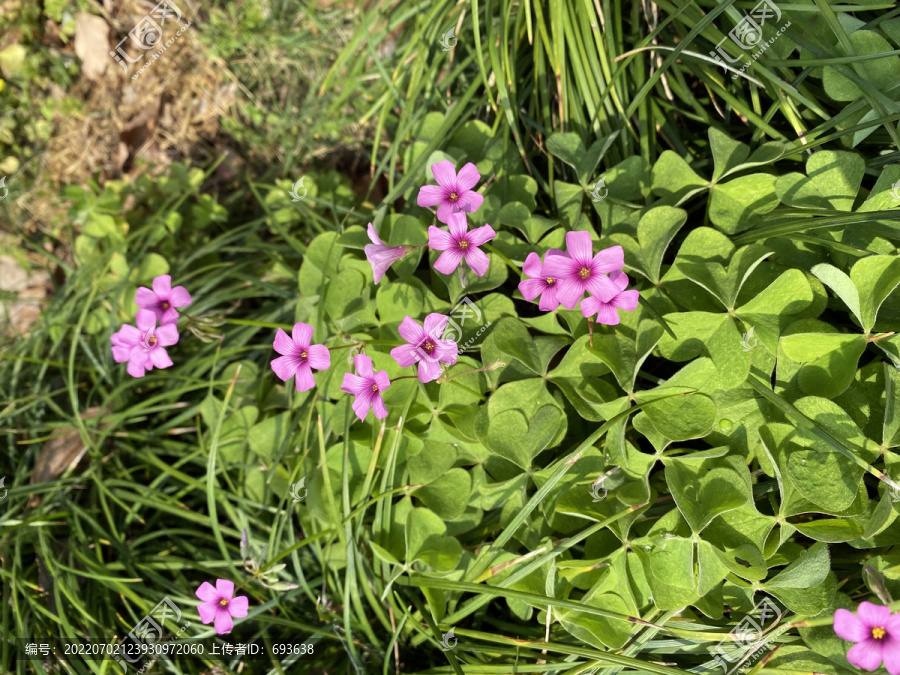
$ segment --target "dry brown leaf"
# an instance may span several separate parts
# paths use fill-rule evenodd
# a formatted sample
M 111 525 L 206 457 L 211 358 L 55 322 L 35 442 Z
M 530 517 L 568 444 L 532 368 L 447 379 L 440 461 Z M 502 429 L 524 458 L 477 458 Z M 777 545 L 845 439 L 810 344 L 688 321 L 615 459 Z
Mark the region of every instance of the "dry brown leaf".
M 82 72 L 85 78 L 96 82 L 101 80 L 111 62 L 109 54 L 109 38 L 110 28 L 106 21 L 101 17 L 84 12 L 77 14 L 74 44 L 75 53 L 82 60 Z
M 15 294 L 16 299 L 0 304 L 0 332 L 26 335 L 41 314 L 43 302 L 47 295 L 50 279 L 49 273 L 42 269 L 24 270 L 12 256 L 0 255 L 0 291 Z M 10 326 L 4 326 L 8 322 Z
M 45 442 L 33 469 L 30 480 L 31 484 L 47 482 L 54 480 L 64 473 L 67 469 L 76 465 L 81 459 L 87 450 L 77 429 L 67 425 L 62 425 L 55 431 L 56 435 Z M 82 419 L 93 419 L 100 415 L 105 416 L 111 413 L 109 407 L 101 410 L 98 405 L 85 410 L 82 415 Z M 40 495 L 34 495 L 29 503 L 29 508 L 38 505 L 41 500 Z M 106 427 L 109 423 L 103 423 L 100 428 Z

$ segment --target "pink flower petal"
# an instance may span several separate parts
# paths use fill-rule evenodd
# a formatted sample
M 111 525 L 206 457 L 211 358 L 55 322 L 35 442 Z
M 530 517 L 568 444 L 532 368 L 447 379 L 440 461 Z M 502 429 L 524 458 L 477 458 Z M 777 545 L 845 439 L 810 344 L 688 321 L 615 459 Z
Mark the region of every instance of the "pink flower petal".
M 850 649 L 847 655 L 848 661 L 853 665 L 862 669 L 872 671 L 876 670 L 882 664 L 882 645 L 877 641 L 873 639 L 869 639 L 860 642 Z
M 463 260 L 464 255 L 462 251 L 458 249 L 448 249 L 443 251 L 434 264 L 434 269 L 446 275 L 452 274 Z
M 560 303 L 557 297 L 557 285 L 545 287 L 539 302 L 539 309 L 542 311 L 551 311 L 555 310 L 559 307 Z
M 425 185 L 420 188 L 417 198 L 417 205 L 423 207 L 429 207 L 436 206 L 444 202 L 446 191 L 443 187 L 436 185 Z
M 248 605 L 249 601 L 247 596 L 237 596 L 232 599 L 228 607 L 228 611 L 234 618 L 242 618 L 247 616 L 248 610 Z
M 381 396 L 380 395 L 373 398 L 372 405 L 376 419 L 383 419 L 388 416 L 388 412 L 386 406 Z
M 468 226 L 468 222 L 464 214 L 458 212 L 452 214 L 447 221 L 451 237 L 456 243 L 467 237 Z
M 233 621 L 230 614 L 226 610 L 222 609 L 221 611 L 217 611 L 215 617 L 215 629 L 218 634 L 228 634 L 233 628 Z
M 349 373 L 345 373 L 341 387 L 341 391 L 357 396 L 365 393 L 368 388 L 368 379 L 363 377 Z
M 165 324 L 155 328 L 154 335 L 158 339 L 158 344 L 162 347 L 167 347 L 176 344 L 179 340 L 179 334 L 176 325 L 172 324 Z
M 543 293 L 547 286 L 544 280 L 537 278 L 531 278 L 529 279 L 525 279 L 519 282 L 518 287 L 524 298 L 529 301 L 532 301 Z
M 145 287 L 138 287 L 135 300 L 137 305 L 143 308 L 151 308 L 159 303 L 159 299 L 156 293 Z
M 331 364 L 329 349 L 323 345 L 311 345 L 308 350 L 308 362 L 311 367 L 317 370 L 327 370 Z
M 890 675 L 900 675 L 900 641 L 892 637 L 885 640 L 882 646 L 882 657 L 884 664 Z
M 457 205 L 446 201 L 441 203 L 438 207 L 436 215 L 438 220 L 441 222 L 449 224 L 451 218 L 453 214 L 457 213 L 459 209 Z
M 175 307 L 181 307 L 190 305 L 192 302 L 192 298 L 186 289 L 182 286 L 178 286 L 173 288 L 169 297 L 170 304 Z
M 457 188 L 457 175 L 453 163 L 448 160 L 443 160 L 432 165 L 431 169 L 435 179 L 438 184 L 445 188 Z
M 212 601 L 217 600 L 218 594 L 215 588 L 208 582 L 203 582 L 197 589 L 195 592 L 196 597 L 204 601 Z
M 624 254 L 622 246 L 617 245 L 602 250 L 594 257 L 593 261 L 600 271 L 606 273 L 621 269 L 624 265 Z
M 315 385 L 315 380 L 311 369 L 308 363 L 303 363 L 298 365 L 295 375 L 295 387 L 298 392 L 303 392 L 313 388 Z
M 373 369 L 371 357 L 361 354 L 359 354 L 354 357 L 354 364 L 357 374 L 365 378 L 371 378 L 373 375 Z
M 136 321 L 138 329 L 143 333 L 153 329 L 155 327 L 157 319 L 155 314 L 152 310 L 139 309 L 136 315 Z
M 459 346 L 455 341 L 447 339 L 442 339 L 437 341 L 437 357 L 440 362 L 450 365 L 457 363 Z
M 369 238 L 372 243 L 377 245 L 381 245 L 382 243 L 371 222 L 367 225 L 367 234 Z
M 563 278 L 558 280 L 556 284 L 557 288 L 557 299 L 562 305 L 568 309 L 574 309 L 585 293 L 579 284 Z M 547 265 L 545 263 L 545 274 Z
M 489 267 L 489 259 L 487 255 L 478 248 L 471 247 L 466 251 L 464 256 L 467 264 L 475 273 L 479 277 L 484 276 Z
M 374 375 L 374 381 L 378 388 L 380 393 L 385 392 L 391 385 L 390 379 L 386 371 L 380 371 Z
M 234 584 L 232 581 L 224 579 L 217 579 L 216 584 L 216 588 L 219 595 L 230 600 L 232 598 L 234 591 Z
M 405 344 L 391 349 L 390 354 L 393 359 L 402 367 L 408 367 L 415 364 L 419 360 L 420 355 L 414 345 Z
M 428 230 L 429 238 L 428 244 L 431 249 L 439 251 L 443 251 L 455 245 L 455 243 L 449 232 L 435 226 L 430 226 Z
M 297 367 L 297 362 L 293 357 L 287 356 L 280 356 L 270 362 L 270 366 L 275 373 L 277 377 L 283 381 L 286 381 L 295 375 Z
M 484 200 L 484 196 L 477 192 L 469 190 L 471 191 L 464 192 L 457 201 L 457 205 L 460 210 L 469 213 L 474 213 L 480 208 Z
M 366 392 L 361 392 L 355 399 L 352 405 L 352 408 L 357 416 L 362 421 L 364 421 L 372 404 L 372 396 L 367 394 Z M 367 393 L 371 395 L 371 390 Z
M 600 324 L 609 325 L 618 325 L 620 322 L 620 318 L 616 309 L 612 305 L 600 302 L 598 305 L 596 316 L 596 322 Z
M 153 291 L 162 298 L 167 298 L 171 290 L 171 279 L 170 275 L 161 275 L 154 278 L 152 282 Z
M 565 257 L 570 257 L 568 253 L 559 249 L 553 248 L 550 248 L 545 255 L 545 261 L 547 256 L 557 256 L 557 255 Z
M 575 231 L 566 233 L 566 239 L 567 249 L 572 259 L 582 264 L 592 259 L 592 243 L 590 233 L 586 231 Z
M 442 373 L 442 368 L 437 360 L 431 360 L 423 359 L 418 366 L 418 377 L 420 382 L 427 383 L 438 379 Z
M 135 345 L 114 345 L 112 348 L 112 352 L 115 362 L 120 363 L 125 362 L 130 360 L 132 353 L 135 348 Z
M 610 301 L 613 306 L 628 311 L 632 311 L 637 308 L 639 301 L 639 292 L 633 289 L 631 290 L 621 292 Z
M 577 274 L 581 266 L 580 264 L 568 257 L 558 256 L 545 256 L 542 272 L 543 278 L 565 279 L 573 274 Z
M 145 376 L 147 358 L 145 354 L 138 351 L 133 351 L 130 358 L 127 368 L 127 372 L 132 376 L 138 378 Z
M 211 623 L 216 617 L 218 605 L 215 599 L 197 605 L 200 618 L 202 623 L 205 624 Z
M 489 225 L 485 225 L 480 227 L 476 228 L 469 232 L 467 237 L 471 244 L 476 246 L 480 246 L 493 239 L 496 235 L 495 230 Z
M 177 310 L 173 307 L 171 307 L 167 310 L 163 311 L 161 318 L 159 319 L 160 325 L 167 325 L 171 324 L 176 325 L 179 317 Z
M 278 327 L 273 346 L 275 351 L 280 354 L 287 356 L 294 355 L 294 343 L 284 330 Z
M 469 162 L 462 167 L 456 177 L 456 186 L 462 191 L 471 190 L 477 183 L 480 179 L 480 175 L 474 163 Z
M 419 342 L 425 335 L 421 326 L 407 314 L 404 318 L 398 328 L 398 331 L 401 337 L 408 342 L 414 344 Z
M 424 320 L 424 334 L 438 339 L 443 333 L 449 320 L 449 316 L 438 313 L 429 313 Z
M 527 257 L 522 269 L 524 274 L 531 278 L 537 278 L 541 277 L 542 271 L 542 265 L 540 257 L 536 252 L 530 252 Z
M 888 621 L 891 614 L 888 607 L 871 603 L 864 601 L 857 607 L 857 613 L 862 622 L 870 627 L 875 626 L 884 626 Z
M 295 348 L 302 348 L 309 347 L 311 342 L 314 330 L 313 326 L 298 321 L 293 327 L 292 332 L 292 337 Z
M 149 356 L 155 368 L 160 368 L 160 369 L 169 367 L 173 365 L 173 363 L 163 346 L 158 346 L 149 351 Z
M 587 292 L 601 299 L 605 303 L 609 303 L 620 291 L 607 275 L 593 273 L 591 277 L 585 281 L 585 285 Z
M 628 286 L 629 280 L 627 275 L 622 271 L 617 269 L 609 273 L 609 277 L 610 279 L 618 289 L 620 291 L 624 290 Z
M 600 300 L 593 296 L 589 296 L 582 301 L 580 307 L 584 317 L 591 317 L 597 314 L 602 304 Z

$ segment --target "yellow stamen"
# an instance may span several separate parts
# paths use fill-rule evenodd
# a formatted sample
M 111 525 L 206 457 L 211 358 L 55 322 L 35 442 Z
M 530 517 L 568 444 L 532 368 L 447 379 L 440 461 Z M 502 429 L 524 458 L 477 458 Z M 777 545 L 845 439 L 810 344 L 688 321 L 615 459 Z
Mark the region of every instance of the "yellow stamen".
M 436 346 L 434 342 L 430 340 L 426 340 L 426 341 L 423 346 L 425 350 L 429 353 L 430 353 L 434 351 Z
M 171 306 L 169 302 L 167 301 L 163 301 L 161 304 L 162 309 L 164 310 L 168 310 L 170 307 Z
M 302 358 L 308 358 L 308 351 L 304 350 L 305 351 L 301 351 L 300 356 Z
M 548 278 L 544 281 L 546 281 L 547 285 L 551 286 L 555 284 L 556 283 L 556 279 L 554 278 Z
M 588 278 L 591 274 L 591 270 L 590 269 L 586 267 L 582 267 L 579 271 L 579 277 L 584 280 Z
M 871 629 L 873 639 L 879 640 L 884 638 L 886 634 L 885 628 L 878 626 L 876 626 Z
M 152 345 L 150 346 L 157 344 L 158 341 L 156 337 L 155 336 L 151 336 L 148 340 L 148 344 Z
M 224 598 L 222 598 L 219 602 L 220 606 L 225 607 L 229 604 L 229 603 L 228 599 Z
M 451 192 L 449 196 L 449 200 L 454 203 L 458 201 L 459 197 L 458 193 L 454 192 Z
M 379 389 L 378 390 L 378 385 L 373 383 L 372 386 L 372 391 L 376 393 L 378 393 Z
M 469 247 L 469 243 L 468 240 L 463 240 L 459 242 L 459 248 L 463 250 L 465 250 Z

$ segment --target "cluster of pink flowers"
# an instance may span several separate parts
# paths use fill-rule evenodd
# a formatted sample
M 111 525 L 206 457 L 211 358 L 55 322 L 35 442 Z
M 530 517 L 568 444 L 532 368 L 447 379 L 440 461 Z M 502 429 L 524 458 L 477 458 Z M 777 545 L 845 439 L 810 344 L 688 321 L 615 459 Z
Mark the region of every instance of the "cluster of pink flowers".
M 543 311 L 553 311 L 561 305 L 567 309 L 575 309 L 581 301 L 582 315 L 587 318 L 595 318 L 598 323 L 617 326 L 620 320 L 617 310 L 633 311 L 638 306 L 639 292 L 635 290 L 625 290 L 629 282 L 627 275 L 621 271 L 624 265 L 624 254 L 621 246 L 614 246 L 600 251 L 594 256 L 590 233 L 586 231 L 567 232 L 566 238 L 567 252 L 555 248 L 547 251 L 542 265 L 539 254 L 532 252 L 527 256 L 523 269 L 528 278 L 520 282 L 519 289 L 525 299 L 532 301 L 540 295 L 539 308 Z
M 418 378 L 423 384 L 438 379 L 442 373 L 441 364 L 454 365 L 457 359 L 458 347 L 456 341 L 440 338 L 449 320 L 449 316 L 433 313 L 426 316 L 424 328 L 407 315 L 401 323 L 399 329 L 400 335 L 409 343 L 392 349 L 391 355 L 400 366 L 406 367 L 418 364 Z M 307 391 L 316 384 L 311 369 L 326 370 L 331 366 L 330 350 L 323 345 L 311 345 L 313 327 L 304 323 L 296 323 L 290 337 L 279 327 L 273 347 L 281 356 L 271 361 L 271 366 L 276 375 L 285 382 L 294 376 L 297 391 Z M 365 420 L 369 410 L 373 409 L 376 419 L 384 419 L 389 414 L 381 394 L 391 386 L 391 381 L 386 371 L 374 372 L 371 357 L 359 353 L 354 358 L 355 373 L 345 373 L 341 390 L 354 396 L 353 408 L 360 420 Z
M 426 185 L 421 187 L 417 198 L 417 205 L 425 207 L 437 206 L 437 219 L 448 226 L 447 230 L 434 226 L 429 227 L 428 248 L 441 253 L 434 264 L 434 269 L 447 276 L 457 270 L 462 262 L 478 276 L 484 276 L 489 266 L 489 257 L 479 248 L 495 237 L 496 233 L 489 224 L 470 230 L 465 214 L 476 212 L 483 202 L 483 196 L 472 189 L 480 179 L 480 174 L 474 164 L 468 162 L 457 174 L 452 163 L 445 160 L 434 164 L 431 168 L 438 185 Z M 390 266 L 413 249 L 412 245 L 388 246 L 381 241 L 373 226 L 370 222 L 366 231 L 372 243 L 364 247 L 366 256 L 373 269 L 375 285 L 379 282 Z M 460 270 L 460 282 L 465 286 L 464 268 Z
M 891 675 L 900 675 L 900 614 L 892 614 L 888 607 L 861 602 L 855 614 L 845 609 L 837 609 L 834 618 L 834 631 L 842 639 L 856 643 L 848 652 L 847 659 L 854 666 L 869 671 L 877 670 L 883 664 Z
M 191 304 L 191 296 L 183 286 L 171 287 L 171 277 L 163 274 L 153 279 L 152 290 L 144 287 L 137 289 L 136 302 L 140 308 L 136 314 L 136 326 L 123 325 L 119 331 L 111 336 L 113 358 L 117 363 L 128 362 L 127 372 L 134 377 L 143 377 L 145 373 L 155 367 L 160 369 L 170 367 L 173 363 L 165 348 L 177 343 L 179 338 L 177 327 L 178 314 L 177 309 Z

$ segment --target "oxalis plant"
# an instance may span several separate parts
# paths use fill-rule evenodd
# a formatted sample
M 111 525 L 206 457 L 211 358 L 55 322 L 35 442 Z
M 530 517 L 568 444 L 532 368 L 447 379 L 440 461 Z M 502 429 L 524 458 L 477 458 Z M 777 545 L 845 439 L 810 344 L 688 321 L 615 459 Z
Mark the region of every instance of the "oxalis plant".
M 381 206 L 338 232 L 323 232 L 302 243 L 300 268 L 286 271 L 268 260 L 230 261 L 241 273 L 192 269 L 156 259 L 137 285 L 127 274 L 95 291 L 101 304 L 127 298 L 97 357 L 117 389 L 151 405 L 168 390 L 199 386 L 202 396 L 155 409 L 175 466 L 153 462 L 162 494 L 198 491 L 189 508 L 160 502 L 165 518 L 185 512 L 209 529 L 196 565 L 164 568 L 210 635 L 270 635 L 287 625 L 320 654 L 345 657 L 353 672 L 615 672 L 622 668 L 657 673 L 751 670 L 835 673 L 898 667 L 900 560 L 896 554 L 900 412 L 898 336 L 900 261 L 888 226 L 796 237 L 787 226 L 826 210 L 884 215 L 898 171 L 888 165 L 865 188 L 856 153 L 820 150 L 789 174 L 780 165 L 798 149 L 778 142 L 755 152 L 710 129 L 711 179 L 703 178 L 679 156 L 664 153 L 652 168 L 635 156 L 606 169 L 602 195 L 596 178 L 608 138 L 586 148 L 571 134 L 553 134 L 546 143 L 558 171 L 552 194 L 558 217 L 544 216 L 537 183 L 482 123 L 468 121 L 433 155 L 411 154 L 403 204 L 394 214 Z M 277 296 L 238 319 L 224 301 L 244 288 Z M 725 186 L 748 177 L 771 187 L 762 201 Z M 265 225 L 283 237 L 275 217 Z

